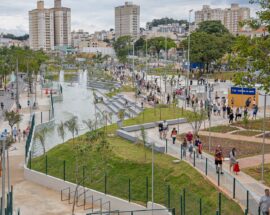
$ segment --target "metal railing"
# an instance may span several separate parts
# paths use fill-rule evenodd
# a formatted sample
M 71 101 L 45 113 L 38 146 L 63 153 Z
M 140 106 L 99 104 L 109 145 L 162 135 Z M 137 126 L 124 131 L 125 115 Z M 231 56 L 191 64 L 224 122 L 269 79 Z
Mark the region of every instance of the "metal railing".
M 105 214 L 116 215 L 136 215 L 157 214 L 155 215 L 160 214 L 171 213 L 171 215 L 175 215 L 175 209 L 173 208 L 171 209 L 150 209 L 140 210 L 122 211 L 118 210 L 110 211 L 106 211 L 100 212 L 102 211 L 97 212 L 94 212 L 86 214 L 87 215 Z

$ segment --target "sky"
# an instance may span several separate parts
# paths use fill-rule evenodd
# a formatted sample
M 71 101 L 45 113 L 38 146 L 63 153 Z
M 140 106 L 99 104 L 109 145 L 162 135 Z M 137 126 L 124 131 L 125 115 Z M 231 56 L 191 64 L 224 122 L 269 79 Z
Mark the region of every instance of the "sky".
M 146 22 L 153 20 L 151 19 L 166 17 L 178 19 L 188 19 L 188 12 L 191 8 L 195 11 L 201 9 L 202 5 L 207 4 L 214 8 L 226 8 L 232 3 L 238 3 L 242 6 L 246 6 L 250 7 L 252 16 L 255 16 L 255 12 L 259 9 L 259 6 L 249 4 L 249 0 L 133 0 L 133 3 L 141 6 L 141 27 L 145 27 Z M 71 26 L 73 31 L 74 30 L 82 29 L 91 33 L 101 30 L 109 30 L 110 28 L 114 28 L 114 7 L 124 4 L 124 0 L 62 0 L 62 5 L 66 7 L 70 7 L 72 14 L 71 18 L 72 22 Z M 0 32 L 11 33 L 18 35 L 28 33 L 29 26 L 28 25 L 28 11 L 36 8 L 36 0 L 0 0 Z M 53 0 L 45 0 L 45 7 L 53 7 Z M 194 18 L 194 12 L 193 14 L 193 20 Z

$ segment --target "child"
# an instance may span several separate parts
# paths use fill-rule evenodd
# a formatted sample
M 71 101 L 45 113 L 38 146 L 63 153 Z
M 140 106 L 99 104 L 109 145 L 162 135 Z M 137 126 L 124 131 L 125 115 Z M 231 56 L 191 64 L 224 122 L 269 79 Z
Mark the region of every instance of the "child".
M 240 169 L 239 164 L 237 161 L 234 165 L 233 170 L 236 175 L 238 174 L 239 171 L 240 173 Z
M 189 144 L 189 145 L 188 149 L 189 147 L 190 158 L 192 158 L 193 149 L 193 145 L 191 141 Z

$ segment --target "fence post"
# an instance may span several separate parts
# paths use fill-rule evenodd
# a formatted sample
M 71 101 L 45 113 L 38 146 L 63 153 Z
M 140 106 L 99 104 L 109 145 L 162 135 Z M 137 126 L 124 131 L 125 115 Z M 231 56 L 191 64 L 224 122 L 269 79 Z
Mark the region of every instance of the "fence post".
M 183 192 L 183 215 L 185 215 L 186 209 L 185 211 L 186 207 L 186 191 L 184 187 Z
M 47 176 L 48 174 L 48 159 L 46 154 L 45 159 L 45 170 Z
M 182 143 L 180 146 L 180 157 L 182 161 L 183 158 L 183 152 Z
M 236 194 L 235 190 L 236 192 L 236 180 L 237 179 L 233 178 L 233 199 L 235 199 Z
M 172 215 L 175 215 L 175 208 L 173 208 L 172 211 Z
M 183 215 L 183 198 L 181 194 L 180 195 L 180 215 Z
M 66 162 L 64 159 L 63 164 L 63 180 L 66 181 Z
M 83 166 L 83 187 L 85 187 L 85 166 Z
M 206 158 L 205 170 L 205 174 L 207 177 L 208 173 L 208 158 Z
M 31 171 L 32 169 L 32 161 L 31 163 L 32 159 L 32 152 L 30 150 L 29 157 L 29 167 Z
M 41 111 L 41 125 L 43 122 L 43 113 Z
M 261 213 L 261 209 L 259 205 L 258 210 L 258 215 L 262 214 Z
M 107 194 L 107 173 L 105 173 L 105 177 L 104 184 L 105 182 L 104 187 L 104 193 Z
M 196 166 L 195 161 L 195 150 L 193 153 L 193 166 L 195 167 Z
M 217 209 L 216 211 L 216 215 L 219 215 L 219 211 Z
M 246 209 L 248 215 L 249 209 L 249 191 L 247 189 L 247 195 L 246 193 L 247 197 L 246 204 Z
M 221 215 L 221 194 L 219 191 L 218 198 L 218 208 L 219 206 L 218 210 L 218 214 Z
M 148 175 L 146 178 L 146 207 L 147 205 L 149 196 L 147 195 L 149 194 L 148 189 L 149 189 L 148 182 Z
M 220 186 L 220 171 L 218 171 L 218 186 Z
M 200 209 L 200 213 L 198 214 L 202 215 L 202 200 L 201 197 L 199 203 Z
M 167 154 L 168 151 L 168 141 L 166 137 L 166 147 L 165 150 Z
M 245 215 L 248 215 L 248 209 L 245 209 Z
M 167 208 L 170 208 L 170 185 L 168 185 L 167 189 L 168 199 Z
M 128 197 L 130 203 L 131 200 L 131 181 L 129 177 L 128 190 Z

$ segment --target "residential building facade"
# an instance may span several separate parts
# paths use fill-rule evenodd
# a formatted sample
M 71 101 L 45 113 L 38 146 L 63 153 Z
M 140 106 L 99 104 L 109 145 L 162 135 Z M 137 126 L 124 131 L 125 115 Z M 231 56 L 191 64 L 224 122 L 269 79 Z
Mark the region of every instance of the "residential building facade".
M 115 36 L 116 38 L 127 35 L 132 37 L 135 38 L 139 37 L 140 33 L 140 6 L 136 5 L 135 5 L 131 2 L 125 2 L 125 5 L 121 6 L 115 8 Z
M 45 51 L 49 51 L 53 50 L 57 46 L 71 46 L 71 11 L 69 8 L 65 8 L 61 6 L 61 0 L 55 0 L 55 4 L 53 8 L 48 9 L 44 7 L 44 0 L 39 0 L 37 3 L 37 8 L 33 10 L 29 11 L 29 34 L 30 48 L 34 50 L 39 50 L 41 49 Z
M 250 8 L 246 7 L 240 7 L 239 4 L 231 4 L 231 8 L 221 9 L 222 8 L 211 9 L 210 6 L 206 5 L 203 6 L 202 10 L 198 11 L 195 12 L 195 23 L 197 27 L 201 22 L 205 21 L 214 20 L 221 21 L 222 24 L 233 34 L 238 34 L 240 30 L 240 28 L 239 23 L 244 20 L 250 19 Z

